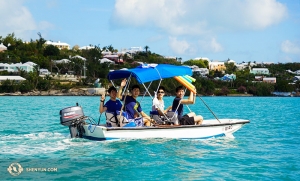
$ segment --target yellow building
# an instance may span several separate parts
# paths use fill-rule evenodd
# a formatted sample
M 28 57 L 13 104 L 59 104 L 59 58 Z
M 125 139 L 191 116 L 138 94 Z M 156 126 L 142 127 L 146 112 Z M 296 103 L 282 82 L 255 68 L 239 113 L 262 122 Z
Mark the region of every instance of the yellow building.
M 225 71 L 226 70 L 226 66 L 225 66 L 224 62 L 209 62 L 209 70 L 220 71 Z

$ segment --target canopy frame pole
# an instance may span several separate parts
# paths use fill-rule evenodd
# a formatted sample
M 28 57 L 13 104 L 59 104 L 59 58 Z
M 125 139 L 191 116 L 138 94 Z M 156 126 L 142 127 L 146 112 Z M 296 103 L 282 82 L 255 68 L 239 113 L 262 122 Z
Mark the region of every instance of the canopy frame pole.
M 150 94 L 149 90 L 148 90 L 152 83 L 152 81 L 151 81 L 147 89 L 147 87 L 146 87 L 144 83 L 141 84 L 144 86 L 144 87 L 146 91 L 145 91 L 143 96 L 141 100 L 140 99 L 140 104 L 142 102 L 147 92 L 148 93 L 152 100 L 153 98 L 151 94 Z
M 200 99 L 209 110 L 214 116 L 218 121 L 220 124 L 221 122 L 214 113 L 205 102 L 200 96 L 198 96 Z
M 111 79 L 110 81 L 114 87 L 116 87 Z
M 127 92 L 131 79 L 131 73 L 130 75 L 127 82 L 126 83 L 125 88 L 122 94 L 123 97 L 125 91 L 127 93 Z M 122 115 L 125 104 L 125 100 L 126 100 L 127 95 L 126 93 L 125 95 L 122 106 L 120 112 L 119 117 L 121 117 L 121 115 Z M 117 120 L 119 121 L 119 126 L 122 127 L 122 121 Z

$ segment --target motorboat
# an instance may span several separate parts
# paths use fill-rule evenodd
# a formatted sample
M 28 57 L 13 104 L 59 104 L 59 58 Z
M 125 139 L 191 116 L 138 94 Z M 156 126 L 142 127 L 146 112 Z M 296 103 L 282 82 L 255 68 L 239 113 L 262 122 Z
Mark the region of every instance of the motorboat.
M 251 122 L 249 120 L 234 118 L 218 119 L 204 101 L 203 102 L 216 118 L 214 119 L 204 119 L 201 125 L 182 125 L 160 124 L 153 124 L 152 126 L 118 127 L 110 127 L 105 124 L 100 124 L 100 121 L 97 122 L 84 115 L 82 107 L 78 105 L 65 108 L 60 111 L 60 121 L 62 125 L 69 127 L 71 138 L 76 138 L 76 137 L 102 141 L 106 140 L 139 139 L 168 138 L 166 139 L 206 139 L 224 136 L 234 138 L 233 133 L 239 130 L 244 125 Z M 143 64 L 135 68 L 129 69 L 116 70 L 109 73 L 107 78 L 112 82 L 118 79 L 122 79 L 126 78 L 129 80 L 133 78 L 139 83 L 143 85 L 146 90 L 144 96 L 147 94 L 152 98 L 153 98 L 149 91 L 149 87 L 153 81 L 159 80 L 160 82 L 164 79 L 187 75 L 192 77 L 192 72 L 189 67 L 164 64 Z M 149 83 L 148 88 L 144 83 Z

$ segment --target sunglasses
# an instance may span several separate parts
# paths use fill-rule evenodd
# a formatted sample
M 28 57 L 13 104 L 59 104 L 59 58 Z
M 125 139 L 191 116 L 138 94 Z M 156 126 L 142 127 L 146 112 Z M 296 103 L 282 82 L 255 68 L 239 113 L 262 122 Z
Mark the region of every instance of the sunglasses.
M 158 93 L 164 93 L 164 91 L 158 91 Z

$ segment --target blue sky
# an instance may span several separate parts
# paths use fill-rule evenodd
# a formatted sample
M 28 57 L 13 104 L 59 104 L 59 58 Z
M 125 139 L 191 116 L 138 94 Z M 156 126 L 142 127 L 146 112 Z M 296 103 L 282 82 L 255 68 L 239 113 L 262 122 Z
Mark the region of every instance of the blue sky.
M 16 37 L 26 41 L 38 39 L 38 31 L 47 40 L 66 42 L 72 47 L 76 45 L 85 46 L 90 44 L 104 46 L 111 45 L 116 49 L 135 47 L 139 46 L 144 47 L 149 46 L 151 51 L 166 56 L 172 56 L 181 57 L 184 61 L 198 57 L 206 57 L 212 60 L 224 61 L 229 58 L 238 62 L 279 62 L 283 63 L 290 62 L 300 62 L 300 0 L 168 0 L 39 0 L 0 0 L 0 36 L 4 37 L 8 34 L 14 32 Z

